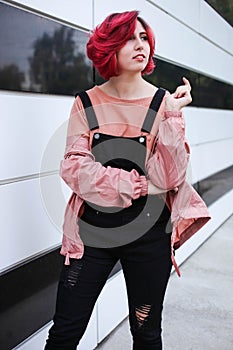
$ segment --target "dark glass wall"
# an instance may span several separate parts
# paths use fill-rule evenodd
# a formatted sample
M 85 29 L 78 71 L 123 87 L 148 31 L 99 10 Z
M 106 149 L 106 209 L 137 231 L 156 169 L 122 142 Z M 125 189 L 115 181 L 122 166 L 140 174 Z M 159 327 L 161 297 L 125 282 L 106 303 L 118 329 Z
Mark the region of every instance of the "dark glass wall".
M 217 200 L 233 188 L 233 166 L 230 167 L 219 172 L 195 184 L 194 185 L 195 188 L 201 196 L 207 205 L 208 206 L 215 202 Z
M 86 56 L 86 43 L 88 39 L 88 34 L 82 30 L 74 29 L 62 24 L 8 5 L 0 3 L 0 89 L 11 90 L 36 92 L 52 94 L 59 94 L 72 95 L 79 90 L 91 87 L 93 82 L 92 73 L 92 65 Z
M 160 59 L 155 58 L 156 67 L 152 75 L 148 76 L 145 76 L 145 78 L 156 86 L 160 86 L 165 88 L 171 92 L 175 91 L 176 87 L 182 83 L 182 76 L 186 77 L 190 82 L 192 86 L 192 94 L 193 100 L 191 106 L 211 108 L 233 109 L 233 86 L 211 78 L 199 73 L 193 71 L 189 69 L 186 69 L 177 65 L 166 62 Z

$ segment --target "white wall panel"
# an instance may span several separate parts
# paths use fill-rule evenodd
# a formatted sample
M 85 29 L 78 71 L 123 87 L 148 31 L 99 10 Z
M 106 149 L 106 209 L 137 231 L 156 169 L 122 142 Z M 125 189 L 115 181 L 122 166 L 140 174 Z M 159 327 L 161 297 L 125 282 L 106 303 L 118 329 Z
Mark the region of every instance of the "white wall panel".
M 111 0 L 110 1 L 98 0 L 94 0 L 94 26 L 95 26 L 104 20 L 106 16 L 114 12 L 119 12 L 137 10 L 141 11 L 141 10 L 144 6 L 144 1 L 138 0 L 130 0 L 126 1 L 122 0 L 115 1 Z
M 204 0 L 196 1 L 188 1 L 182 0 L 178 2 L 172 2 L 168 0 L 153 0 L 155 6 L 159 6 L 165 11 L 175 17 L 177 21 L 181 21 L 191 27 L 196 32 L 194 36 L 196 40 L 192 41 L 191 34 L 185 44 L 182 38 L 179 46 L 179 41 L 180 35 L 177 27 L 172 33 L 172 37 L 177 44 L 176 51 L 183 44 L 185 49 L 189 50 L 191 44 L 193 52 L 199 48 L 197 42 L 200 38 L 200 51 L 198 54 L 200 57 L 200 61 L 198 60 L 193 63 L 191 59 L 187 65 L 192 68 L 216 77 L 227 82 L 233 83 L 233 72 L 232 68 L 233 64 L 233 56 L 224 51 L 226 50 L 232 54 L 233 52 L 233 28 L 210 6 Z M 170 45 L 170 41 L 166 48 L 172 48 L 168 54 L 163 51 L 158 50 L 158 54 L 172 60 L 174 47 Z M 180 59 L 183 55 L 182 51 L 179 59 L 176 61 L 185 65 L 188 63 L 186 62 Z M 164 23 L 168 30 L 170 23 L 167 27 L 168 22 L 172 22 L 171 18 L 167 17 L 167 19 Z M 158 30 L 159 38 L 163 38 L 161 35 Z M 191 12 L 193 16 L 189 16 Z M 196 56 L 194 53 L 194 57 L 196 60 Z M 219 49 L 216 45 L 221 47 Z M 176 34 L 174 39 L 174 33 Z M 198 35 L 199 32 L 201 36 Z
M 201 36 L 191 29 L 180 23 L 162 11 L 158 10 L 152 6 L 149 11 L 145 12 L 144 16 L 152 26 L 157 38 L 157 49 L 156 51 L 159 56 L 166 59 L 198 71 L 226 82 L 233 83 L 233 57 L 220 48 L 216 46 L 207 39 Z M 222 26 L 215 22 L 211 23 L 213 27 L 212 31 L 222 31 Z M 225 30 L 224 40 L 222 40 L 223 49 L 225 44 L 229 39 L 229 31 Z M 231 30 L 231 41 L 232 39 L 232 34 L 233 30 Z
M 233 137 L 233 122 L 232 124 L 233 116 L 233 111 L 229 110 L 213 109 L 209 108 L 187 107 L 184 110 L 184 115 L 186 123 L 186 135 L 189 142 L 191 146 L 194 145 L 206 143 Z
M 38 179 L 34 179 L 6 185 L 0 186 L 0 197 L 1 201 L 0 222 L 1 231 L 0 240 L 1 251 L 0 260 L 0 271 L 5 269 L 32 256 L 51 248 L 58 246 L 60 244 L 62 236 L 60 231 L 59 231 L 45 208 L 41 198 L 41 187 Z M 60 216 L 61 222 L 64 214 L 61 209 Z M 56 192 L 54 188 L 54 202 L 56 199 Z
M 233 34 L 233 30 L 232 26 L 228 23 L 210 6 L 204 1 L 200 1 L 200 32 L 206 37 L 211 40 L 218 45 L 224 48 L 233 53 L 232 46 L 229 46 L 229 42 L 230 36 L 232 38 Z
M 211 43 L 203 38 L 200 37 L 199 51 L 198 54 L 200 58 L 200 64 L 198 70 L 203 73 L 228 83 L 233 84 L 233 56 L 225 52 L 221 49 L 215 46 Z M 195 50 L 195 47 L 192 48 Z
M 151 2 L 153 2 L 155 6 L 158 6 L 168 13 L 173 17 L 175 17 L 193 28 L 198 31 L 199 30 L 199 26 L 200 16 L 199 17 L 200 9 L 200 4 L 198 0 L 193 1 L 181 0 L 177 1 L 165 0 L 151 0 Z
M 0 140 L 0 149 L 5 151 L 1 153 L 0 160 L 1 164 L 0 173 L 0 180 L 34 174 L 40 172 L 41 168 L 41 161 L 45 151 L 50 144 L 55 142 L 57 147 L 54 147 L 54 157 L 43 171 L 54 170 L 59 168 L 59 159 L 62 159 L 65 145 L 66 125 L 74 98 L 72 97 L 39 95 L 33 94 L 16 94 L 0 93 L 1 117 Z
M 191 154 L 191 162 L 192 178 L 192 182 L 194 183 L 214 174 L 224 169 L 233 165 L 233 160 L 232 156 L 233 152 L 233 138 L 220 141 L 212 142 L 192 147 Z
M 206 38 L 212 41 L 216 44 L 232 53 L 233 45 L 232 40 L 233 30 L 232 26 L 213 9 L 206 1 L 202 0 L 191 1 L 181 0 L 175 2 L 168 0 L 152 0 L 155 6 L 159 7 L 173 17 L 191 27 L 193 30 L 198 32 Z
M 86 28 L 91 30 L 92 26 L 92 0 L 78 1 L 74 0 L 70 0 L 67 2 L 63 1 L 49 0 L 44 1 L 36 0 L 21 0 L 16 2 L 19 4 L 22 4 L 55 17 L 59 18 Z
M 62 228 L 64 216 L 64 212 L 69 198 L 72 192 L 71 190 L 65 183 L 61 178 L 58 173 L 53 175 L 47 176 L 41 176 L 39 180 L 40 194 L 40 199 L 42 203 L 44 211 L 45 211 L 52 225 L 56 228 L 58 232 L 62 233 Z
M 157 47 L 156 52 L 159 56 L 164 58 L 170 61 L 179 62 L 179 64 L 192 67 L 198 70 L 199 62 L 199 57 L 198 53 L 199 45 L 199 36 L 194 32 L 183 24 L 177 21 L 164 12 L 158 9 L 154 6 L 148 3 L 141 15 L 146 19 L 153 29 L 155 33 L 157 40 Z
M 191 150 L 190 165 L 191 182 L 194 183 L 207 177 L 232 165 L 233 165 L 233 158 L 231 155 L 233 152 L 233 125 L 232 120 L 233 116 L 233 112 L 229 110 L 211 109 L 205 108 L 187 107 L 184 111 L 186 126 L 186 136 L 190 145 Z

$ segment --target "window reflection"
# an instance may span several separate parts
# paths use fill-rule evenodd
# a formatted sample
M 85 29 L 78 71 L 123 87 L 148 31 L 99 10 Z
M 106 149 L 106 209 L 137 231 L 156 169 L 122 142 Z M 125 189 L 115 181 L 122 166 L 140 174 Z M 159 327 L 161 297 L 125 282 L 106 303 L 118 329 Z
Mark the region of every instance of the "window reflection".
M 30 90 L 36 90 L 48 93 L 52 93 L 67 94 L 77 92 L 78 88 L 84 89 L 89 87 L 91 84 L 91 71 L 86 59 L 85 54 L 76 49 L 75 53 L 75 43 L 74 39 L 75 34 L 74 30 L 66 27 L 62 27 L 55 30 L 53 35 L 49 36 L 46 32 L 33 43 L 33 56 L 29 57 L 30 70 Z
M 0 67 L 0 83 L 3 88 L 7 90 L 21 90 L 25 79 L 25 74 L 21 71 L 19 69 L 17 65 L 15 64 L 8 64 L 10 65 L 5 65 L 2 67 Z
M 190 106 L 205 107 L 210 108 L 233 109 L 233 86 L 215 79 L 210 78 L 204 75 L 182 67 L 164 61 L 156 58 L 155 60 L 156 64 L 156 67 L 152 75 L 146 76 L 145 75 L 145 79 L 149 81 L 155 85 L 163 87 L 171 92 L 175 91 L 177 86 L 182 83 L 182 77 L 184 76 L 189 79 L 192 86 L 192 94 L 193 100 Z
M 87 33 L 58 23 L 13 7 L 0 2 L 0 89 L 28 91 L 56 94 L 73 94 L 80 90 L 88 88 L 92 86 L 92 66 L 85 53 L 86 43 L 88 39 Z

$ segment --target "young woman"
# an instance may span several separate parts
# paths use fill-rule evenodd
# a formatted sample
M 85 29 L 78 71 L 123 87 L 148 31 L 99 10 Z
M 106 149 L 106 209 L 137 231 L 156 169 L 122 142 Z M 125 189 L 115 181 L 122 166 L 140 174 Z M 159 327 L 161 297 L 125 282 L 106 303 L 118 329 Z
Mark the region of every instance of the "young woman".
M 173 254 L 173 249 L 178 247 L 204 224 L 209 218 L 205 205 L 195 191 L 185 180 L 189 156 L 189 148 L 185 139 L 182 108 L 191 102 L 191 88 L 188 80 L 183 77 L 183 84 L 172 94 L 145 81 L 143 75 L 153 72 L 154 37 L 151 29 L 145 21 L 139 17 L 137 10 L 109 15 L 93 32 L 87 45 L 87 54 L 100 74 L 105 78 L 106 82 L 78 95 L 75 100 L 71 113 L 68 129 L 65 157 L 61 164 L 61 175 L 73 192 L 66 209 L 64 224 L 64 232 L 61 253 L 66 256 L 65 263 L 59 283 L 54 324 L 50 330 L 45 350 L 54 349 L 75 350 L 86 328 L 96 301 L 114 265 L 120 260 L 124 275 L 128 294 L 129 318 L 134 350 L 162 349 L 161 330 L 161 316 L 165 292 L 173 263 L 178 271 Z M 171 219 L 173 229 L 168 225 Z

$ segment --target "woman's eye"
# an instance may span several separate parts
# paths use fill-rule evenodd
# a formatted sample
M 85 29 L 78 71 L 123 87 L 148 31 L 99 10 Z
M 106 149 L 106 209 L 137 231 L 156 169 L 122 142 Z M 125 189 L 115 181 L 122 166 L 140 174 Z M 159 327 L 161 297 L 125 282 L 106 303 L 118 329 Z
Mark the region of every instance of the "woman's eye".
M 141 38 L 140 39 L 144 41 L 148 41 L 148 36 L 147 35 L 143 35 L 139 37 Z M 130 40 L 134 40 L 135 39 L 135 35 L 133 35 L 128 39 Z

